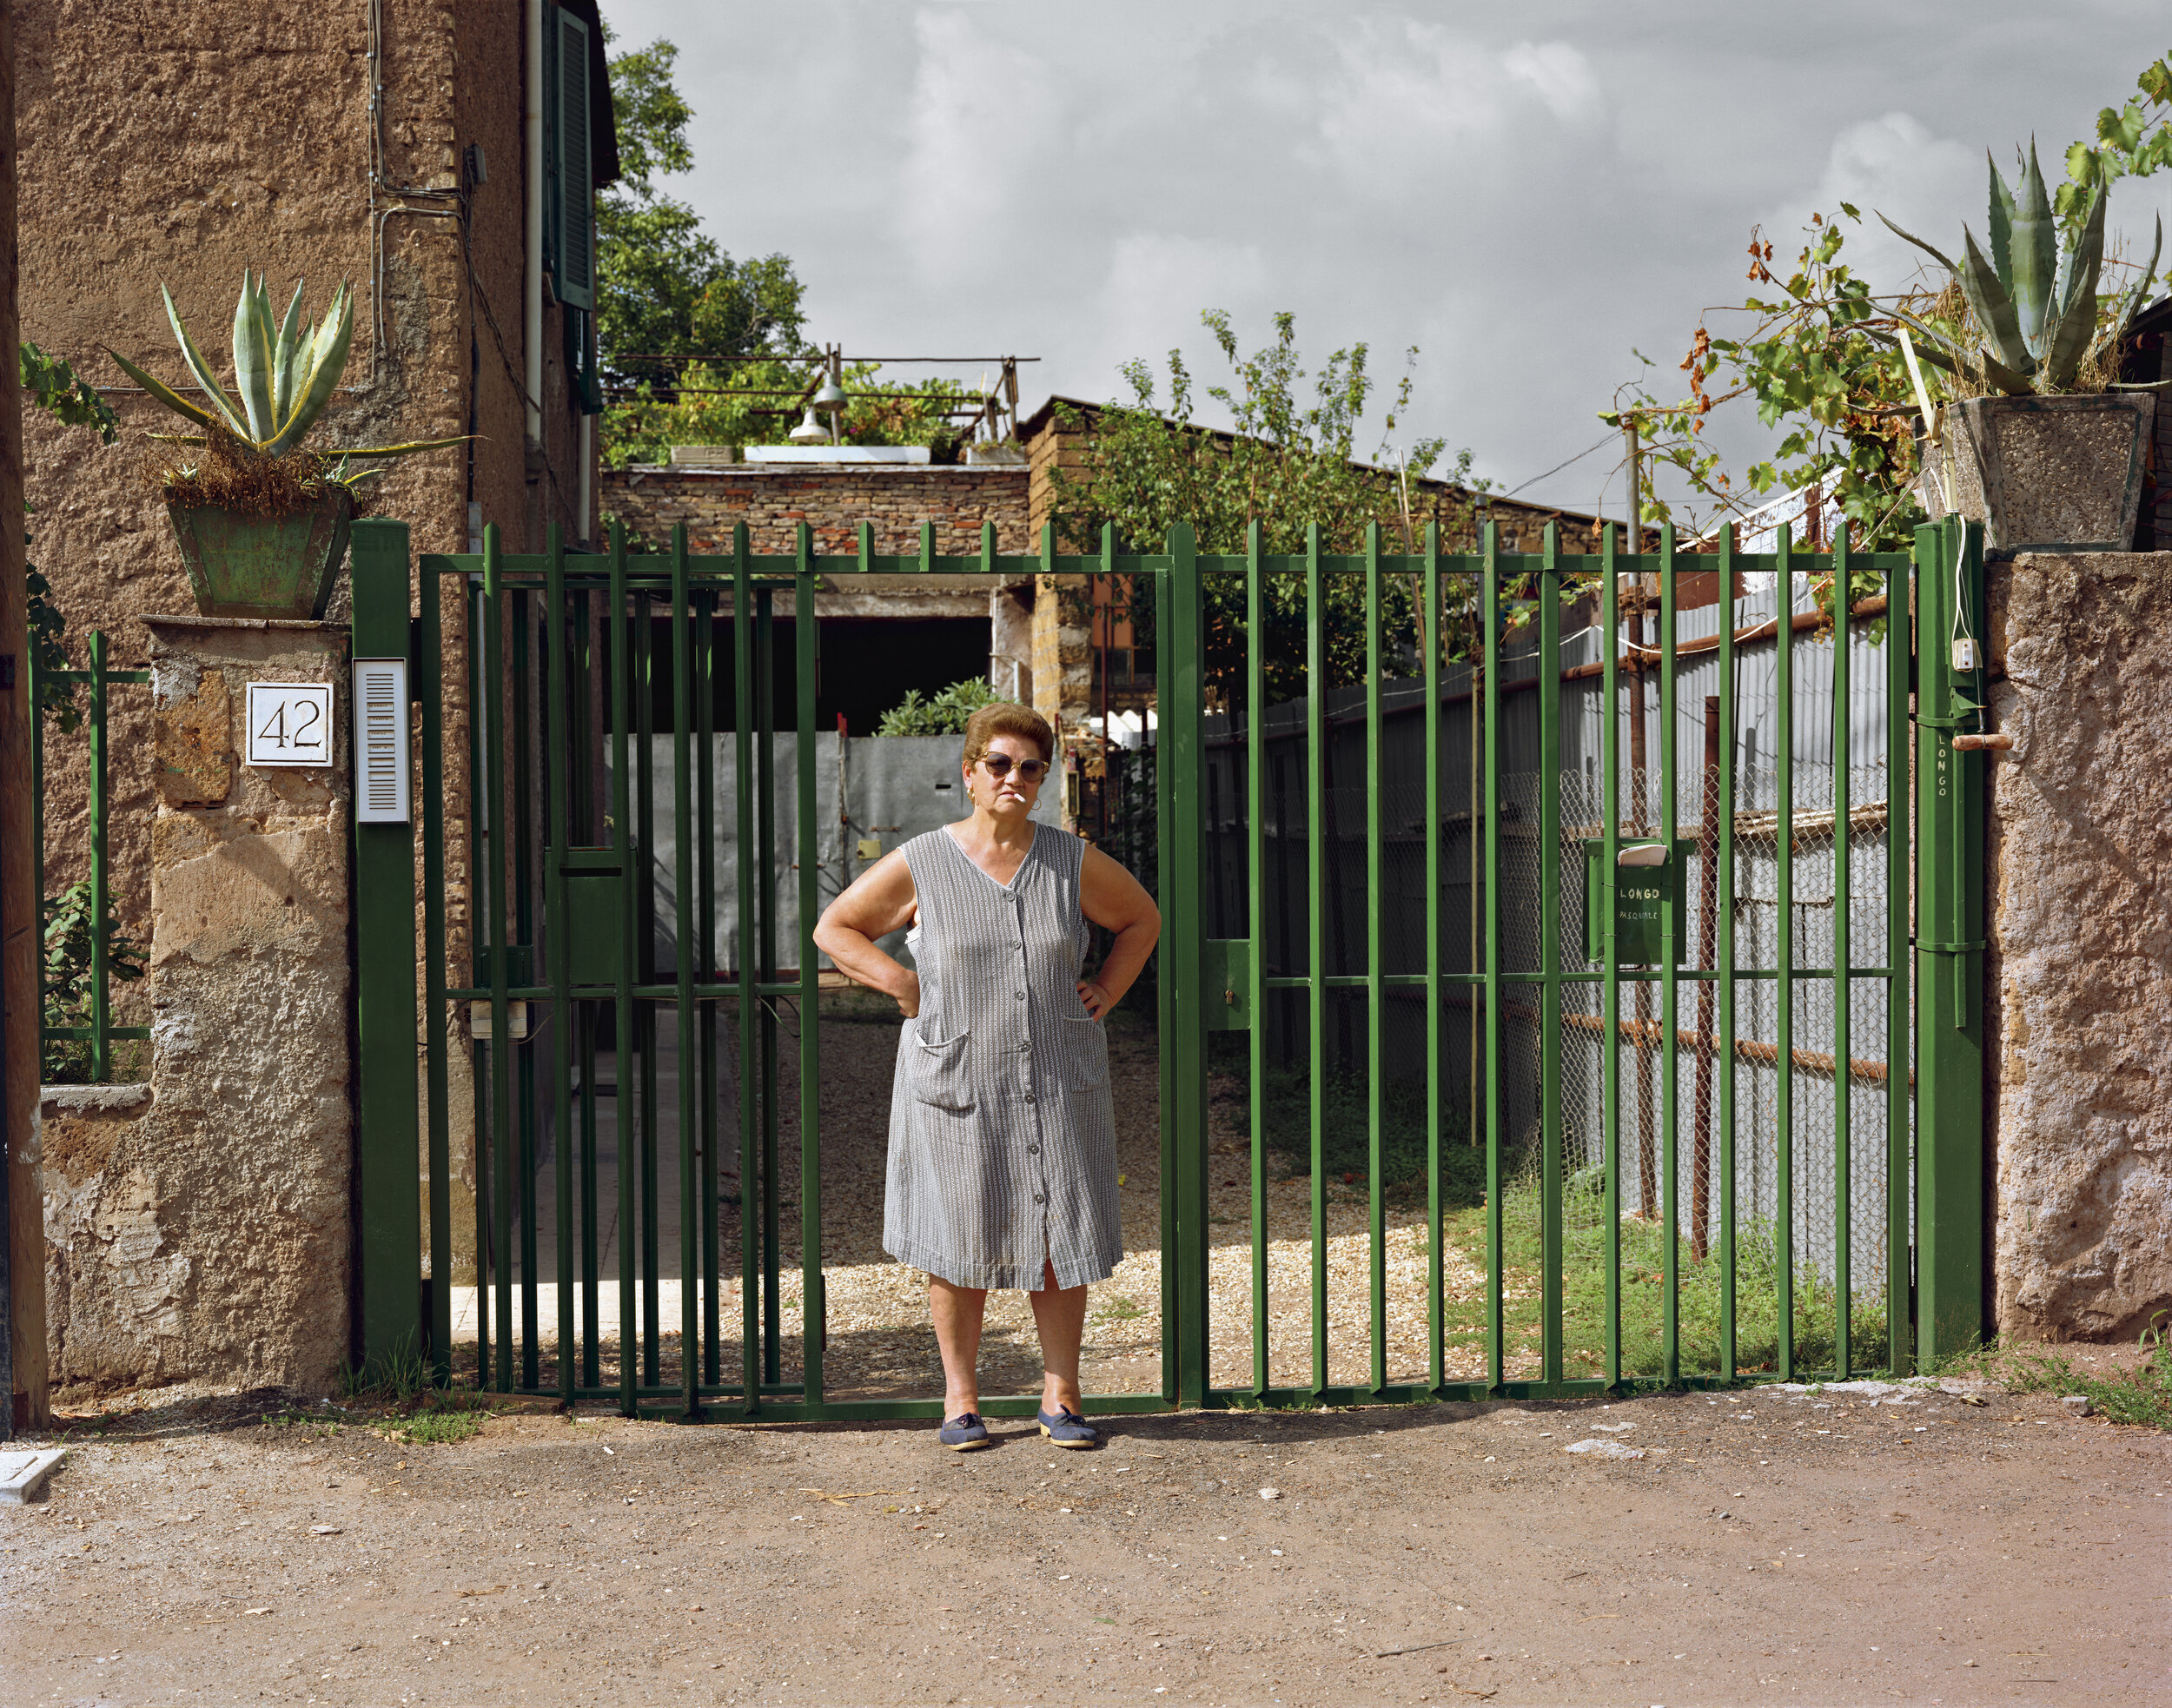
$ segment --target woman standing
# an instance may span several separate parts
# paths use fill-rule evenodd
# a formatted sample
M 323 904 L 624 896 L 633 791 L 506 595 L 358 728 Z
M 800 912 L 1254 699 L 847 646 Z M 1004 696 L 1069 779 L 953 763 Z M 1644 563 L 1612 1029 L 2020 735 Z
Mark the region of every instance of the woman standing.
M 926 1271 L 946 1384 L 943 1445 L 962 1451 L 986 1445 L 976 1373 L 987 1290 L 1013 1287 L 1029 1291 L 1046 1367 L 1039 1433 L 1061 1447 L 1091 1447 L 1099 1437 L 1080 1413 L 1079 1358 L 1089 1282 L 1107 1279 L 1122 1254 L 1105 1016 L 1135 981 L 1159 938 L 1160 917 L 1153 899 L 1122 866 L 1080 839 L 1029 818 L 1051 765 L 1054 738 L 1048 723 L 1028 707 L 1000 703 L 975 712 L 966 728 L 962 765 L 971 817 L 913 838 L 877 862 L 825 910 L 814 941 L 851 977 L 896 998 L 904 1014 L 891 1104 L 884 1246 L 896 1259 Z M 1083 976 L 1088 921 L 1116 934 L 1112 950 L 1092 979 Z M 877 949 L 875 939 L 907 926 L 917 971 Z

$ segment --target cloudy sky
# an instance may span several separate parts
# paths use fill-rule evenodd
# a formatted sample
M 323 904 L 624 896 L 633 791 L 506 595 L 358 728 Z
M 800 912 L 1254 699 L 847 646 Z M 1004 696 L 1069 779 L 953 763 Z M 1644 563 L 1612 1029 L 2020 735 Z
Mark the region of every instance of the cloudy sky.
M 1668 382 L 1705 307 L 1740 302 L 1752 226 L 1786 253 L 1812 209 L 1878 209 L 1945 248 L 1966 220 L 1982 235 L 1987 146 L 2003 163 L 2033 133 L 2054 183 L 2063 153 L 2172 41 L 2172 17 L 2155 0 L 2069 0 L 2023 7 L 1995 0 L 1835 0 L 1811 9 L 1728 0 L 1355 7 L 1257 0 L 1110 0 L 1061 7 L 1010 0 L 796 0 L 791 5 L 602 0 L 621 48 L 665 36 L 679 45 L 698 168 L 672 184 L 732 255 L 788 254 L 807 287 L 812 337 L 871 355 L 1039 355 L 1023 373 L 1027 408 L 1051 392 L 1100 400 L 1117 394 L 1120 362 L 1182 346 L 1202 382 L 1222 375 L 1199 313 L 1226 308 L 1251 346 L 1288 308 L 1308 354 L 1364 340 L 1384 375 L 1420 346 L 1416 407 L 1401 438 L 1435 433 L 1474 452 L 1476 472 L 1540 500 L 1579 508 L 1622 502 L 1615 443 L 1534 481 L 1605 436 L 1594 416 L 1651 355 Z M 2118 189 L 2111 223 L 2146 254 L 2151 214 L 2172 208 L 2172 175 Z M 1849 243 L 1864 272 L 1887 286 L 1914 271 L 1914 253 L 1877 228 Z

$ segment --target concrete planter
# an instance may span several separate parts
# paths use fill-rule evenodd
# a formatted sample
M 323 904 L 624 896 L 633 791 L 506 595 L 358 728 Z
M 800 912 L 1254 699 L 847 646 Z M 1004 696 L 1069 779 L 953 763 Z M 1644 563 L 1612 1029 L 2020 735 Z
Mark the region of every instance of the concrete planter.
M 348 549 L 354 506 L 353 495 L 343 487 L 329 487 L 314 508 L 282 518 L 249 517 L 216 509 L 168 506 L 199 612 L 206 616 L 321 620 Z
M 2138 517 L 2145 454 L 2156 400 L 2150 393 L 2116 393 L 2095 395 L 1984 397 L 1964 401 L 1947 428 L 1942 452 L 1928 452 L 1917 490 L 1927 512 L 1935 517 L 1952 512 L 1984 524 L 1986 555 L 2004 559 L 2023 553 L 2123 553 L 2131 549 Z

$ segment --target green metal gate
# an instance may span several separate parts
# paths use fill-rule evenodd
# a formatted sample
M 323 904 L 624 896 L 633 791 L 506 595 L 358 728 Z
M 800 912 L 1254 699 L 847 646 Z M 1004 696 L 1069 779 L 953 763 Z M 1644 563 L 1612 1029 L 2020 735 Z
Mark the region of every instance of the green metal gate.
M 1893 1368 L 1974 1340 L 1981 1327 L 1982 765 L 1983 665 L 1949 643 L 1983 632 L 1982 578 L 1972 532 L 1926 527 L 1909 555 L 1697 553 L 1366 553 L 1202 555 L 1179 528 L 1162 553 L 998 557 L 990 527 L 976 557 L 909 554 L 792 553 L 662 555 L 501 554 L 423 557 L 415 619 L 403 526 L 356 526 L 355 655 L 407 661 L 417 723 L 414 823 L 357 824 L 362 1341 L 372 1361 L 422 1347 L 438 1370 L 496 1389 L 777 1418 L 936 1415 L 939 1400 L 836 1397 L 825 1381 L 818 966 L 811 933 L 828 892 L 817 854 L 817 591 L 825 573 L 1114 575 L 1149 591 L 1160 683 L 1154 780 L 1160 899 L 1161 1372 L 1159 1392 L 1089 1396 L 1098 1411 L 1542 1394 Z M 779 1130 L 797 1113 L 800 1267 L 782 1266 Z M 1712 670 L 1705 764 L 1684 761 L 1682 683 Z M 479 1287 L 460 1289 L 452 1225 L 470 1157 Z M 1363 1126 L 1363 1178 L 1338 1192 L 1328 1161 L 1343 1122 Z M 1416 1188 L 1387 1180 L 1396 1120 L 1423 1128 Z M 1485 1160 L 1482 1210 L 1448 1202 L 1460 1144 Z M 445 674 L 440 603 L 465 609 L 465 679 Z M 1293 1144 L 1269 1104 L 1301 1066 L 1304 1134 Z M 1271 1238 L 1272 1208 L 1302 1190 L 1307 1228 Z M 1758 676 L 1759 747 L 1744 745 L 1744 671 Z M 1361 943 L 1329 940 L 1344 896 L 1363 917 Z M 716 919 L 727 885 L 740 924 L 726 964 Z M 780 671 L 795 685 L 788 729 L 769 715 Z M 1463 731 L 1465 805 L 1455 803 L 1449 726 Z M 796 1373 L 781 1355 L 792 1307 L 803 1323 Z M 1239 1117 L 1209 1120 L 1217 1073 Z M 995 1415 L 1030 1412 L 1029 1394 L 985 1401 Z

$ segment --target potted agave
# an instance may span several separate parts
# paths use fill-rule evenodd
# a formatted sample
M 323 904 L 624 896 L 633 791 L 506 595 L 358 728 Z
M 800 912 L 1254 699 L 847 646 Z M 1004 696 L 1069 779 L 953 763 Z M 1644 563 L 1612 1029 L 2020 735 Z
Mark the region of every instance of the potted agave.
M 2024 552 L 2126 552 L 2134 538 L 2155 398 L 2149 388 L 2116 384 L 2120 346 L 2155 275 L 2162 230 L 2134 288 L 2115 301 L 2101 301 L 2097 289 L 2103 255 L 2106 194 L 2097 187 L 2078 235 L 2063 250 L 2032 143 L 2017 199 L 1991 164 L 1987 257 L 1965 226 L 1963 264 L 1886 220 L 1888 227 L 1947 268 L 1965 301 L 1975 335 L 1900 316 L 1929 342 L 1911 352 L 1944 372 L 1957 406 L 1934 409 L 1927 421 L 1920 497 L 1931 515 L 1956 513 L 1984 524 L 1986 552 L 2005 558 Z
M 160 483 L 200 612 L 207 616 L 321 619 L 343 561 L 359 495 L 382 467 L 351 468 L 352 460 L 395 457 L 460 445 L 460 438 L 321 453 L 302 443 L 332 398 L 348 360 L 353 332 L 353 292 L 342 285 L 320 324 L 303 321 L 300 282 L 283 319 L 276 324 L 262 275 L 245 272 L 233 328 L 234 397 L 228 395 L 187 329 L 169 291 L 162 285 L 167 314 L 187 365 L 207 399 L 195 402 L 111 349 L 106 352 L 135 382 L 200 432 L 149 436 L 185 449 L 161 474 Z

